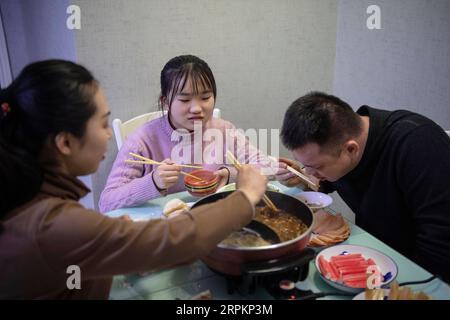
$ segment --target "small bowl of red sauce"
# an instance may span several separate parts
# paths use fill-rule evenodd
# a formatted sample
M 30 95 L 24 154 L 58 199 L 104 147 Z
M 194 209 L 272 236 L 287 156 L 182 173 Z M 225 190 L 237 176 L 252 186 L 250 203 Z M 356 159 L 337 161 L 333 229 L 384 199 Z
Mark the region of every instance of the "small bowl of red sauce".
M 214 172 L 207 170 L 202 169 L 189 172 L 189 174 L 194 176 L 199 179 L 187 175 L 184 177 L 184 181 L 185 187 L 190 194 L 195 197 L 203 197 L 214 193 L 217 189 L 219 181 L 219 177 Z

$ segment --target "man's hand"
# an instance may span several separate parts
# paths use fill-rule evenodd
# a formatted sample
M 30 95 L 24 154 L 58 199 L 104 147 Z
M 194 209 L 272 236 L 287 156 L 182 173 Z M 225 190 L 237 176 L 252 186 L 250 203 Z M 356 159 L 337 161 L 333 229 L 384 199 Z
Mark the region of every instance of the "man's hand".
M 280 169 L 278 171 L 275 176 L 278 181 L 282 184 L 288 187 L 292 187 L 297 186 L 305 190 L 309 189 L 312 190 L 317 191 L 320 183 L 318 179 L 307 174 L 300 167 L 297 163 L 292 160 L 284 158 L 279 158 L 279 165 Z M 310 180 L 316 184 L 316 187 L 311 186 L 305 181 L 295 174 L 291 172 L 287 169 L 287 165 L 307 176 Z
M 284 158 L 280 158 L 278 159 L 279 163 L 279 168 L 280 168 L 277 172 L 275 176 L 278 181 L 282 184 L 288 187 L 292 187 L 296 186 L 300 184 L 304 187 L 305 185 L 301 179 L 301 178 L 296 175 L 288 170 L 287 167 L 288 165 L 298 171 L 303 173 L 299 165 L 293 161 L 289 159 Z

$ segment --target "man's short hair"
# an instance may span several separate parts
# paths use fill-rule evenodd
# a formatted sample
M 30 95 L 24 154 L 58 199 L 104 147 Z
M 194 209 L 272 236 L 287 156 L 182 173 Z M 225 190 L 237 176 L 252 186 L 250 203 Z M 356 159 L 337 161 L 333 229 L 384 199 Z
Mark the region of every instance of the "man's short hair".
M 356 137 L 362 132 L 362 125 L 359 117 L 348 104 L 337 97 L 320 92 L 311 92 L 299 98 L 292 103 L 285 114 L 280 136 L 283 144 L 290 150 L 300 148 L 309 143 L 317 143 L 321 148 L 330 149 L 348 139 Z

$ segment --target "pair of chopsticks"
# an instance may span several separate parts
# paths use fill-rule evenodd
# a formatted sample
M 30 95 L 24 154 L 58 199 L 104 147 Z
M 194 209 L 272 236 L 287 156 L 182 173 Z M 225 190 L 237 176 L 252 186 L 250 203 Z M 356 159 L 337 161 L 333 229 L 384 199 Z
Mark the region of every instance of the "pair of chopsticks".
M 268 197 L 266 194 L 264 194 L 262 199 L 270 209 L 274 212 L 278 212 L 279 210 L 274 204 Z M 238 170 L 241 168 L 241 164 L 239 162 L 229 150 L 227 150 L 227 155 L 229 159 L 232 163 Z
M 318 185 L 311 180 L 305 175 L 293 168 L 289 166 L 287 166 L 287 170 L 293 173 L 302 179 L 306 182 L 307 182 L 310 188 L 315 190 L 317 191 L 319 187 Z
M 288 165 L 287 166 L 287 170 L 301 178 L 301 179 L 307 183 L 310 188 L 316 191 L 319 189 L 319 185 L 314 182 L 306 175 L 300 172 L 292 167 Z M 268 158 L 273 161 L 279 163 L 281 163 L 276 157 L 270 156 Z
M 141 160 L 134 160 L 128 159 L 124 161 L 127 163 L 147 164 L 156 165 L 161 165 L 164 163 L 155 161 L 149 158 L 144 157 L 140 155 L 133 153 L 130 152 L 129 154 L 134 157 L 139 159 Z M 187 173 L 183 171 L 180 171 L 181 174 L 191 177 L 199 181 L 205 182 L 204 180 L 194 175 Z M 200 166 L 174 164 L 181 167 L 192 168 L 203 168 Z

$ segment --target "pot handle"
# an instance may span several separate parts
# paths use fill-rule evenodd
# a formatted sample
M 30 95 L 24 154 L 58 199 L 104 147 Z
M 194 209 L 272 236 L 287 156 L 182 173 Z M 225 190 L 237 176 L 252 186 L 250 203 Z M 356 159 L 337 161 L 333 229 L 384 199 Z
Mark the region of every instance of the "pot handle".
M 262 275 L 267 275 L 280 273 L 294 268 L 298 266 L 303 266 L 307 264 L 315 257 L 316 253 L 314 249 L 309 248 L 305 248 L 299 253 L 295 255 L 286 258 L 276 259 L 271 260 L 262 262 L 261 261 L 246 263 L 242 265 L 242 274 L 247 275 L 255 276 Z

